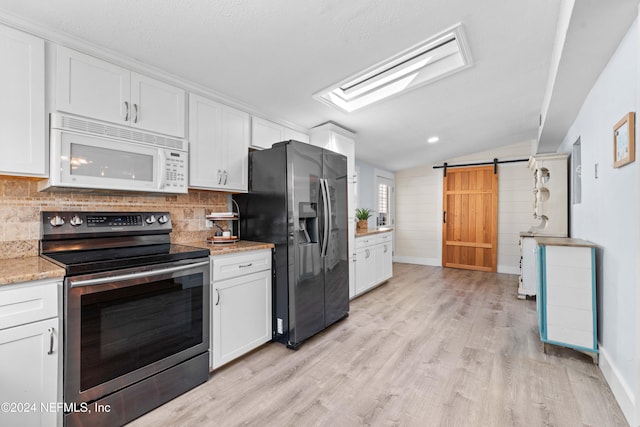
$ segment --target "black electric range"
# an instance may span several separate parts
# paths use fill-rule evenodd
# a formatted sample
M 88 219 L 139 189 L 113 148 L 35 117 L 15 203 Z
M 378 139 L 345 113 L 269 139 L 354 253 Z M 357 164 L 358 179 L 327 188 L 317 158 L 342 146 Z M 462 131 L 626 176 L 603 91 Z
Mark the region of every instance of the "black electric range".
M 42 212 L 40 251 L 41 256 L 64 268 L 67 276 L 123 269 L 189 259 L 201 258 L 209 255 L 209 249 L 169 243 L 172 229 L 170 214 L 166 212 L 77 212 Z

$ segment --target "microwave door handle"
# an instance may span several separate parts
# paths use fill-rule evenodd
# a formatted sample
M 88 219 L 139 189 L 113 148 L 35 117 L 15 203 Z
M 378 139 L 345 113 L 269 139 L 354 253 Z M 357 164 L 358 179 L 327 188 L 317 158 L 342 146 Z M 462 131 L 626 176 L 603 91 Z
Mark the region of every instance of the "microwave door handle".
M 79 280 L 69 280 L 70 287 L 73 288 L 85 286 L 89 286 L 126 281 L 141 278 L 145 278 L 168 274 L 192 269 L 209 265 L 209 260 L 201 262 L 155 270 L 131 273 L 116 276 L 102 277 L 93 279 Z

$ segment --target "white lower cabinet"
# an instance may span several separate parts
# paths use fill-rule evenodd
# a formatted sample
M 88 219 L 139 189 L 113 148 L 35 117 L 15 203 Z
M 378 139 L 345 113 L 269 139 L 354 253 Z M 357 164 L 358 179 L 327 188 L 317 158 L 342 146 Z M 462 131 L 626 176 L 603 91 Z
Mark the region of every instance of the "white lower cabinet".
M 0 324 L 0 375 L 1 380 L 0 393 L 0 402 L 4 405 L 0 413 L 0 426 L 51 426 L 62 425 L 62 411 L 57 408 L 56 403 L 61 402 L 61 343 L 60 320 L 58 316 L 59 298 L 62 283 L 49 281 L 35 284 L 3 285 L 0 289 L 0 310 L 2 317 Z
M 392 232 L 384 233 L 356 238 L 355 281 L 355 295 L 359 295 L 384 282 L 392 277 Z
M 272 331 L 271 250 L 260 250 L 232 254 L 211 256 L 212 274 L 211 358 L 210 369 L 216 369 L 272 339 Z

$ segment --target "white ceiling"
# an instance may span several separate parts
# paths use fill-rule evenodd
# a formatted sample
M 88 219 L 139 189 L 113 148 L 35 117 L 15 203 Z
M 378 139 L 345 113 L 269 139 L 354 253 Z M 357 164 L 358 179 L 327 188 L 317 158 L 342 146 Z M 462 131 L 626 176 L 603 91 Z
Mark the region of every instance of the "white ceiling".
M 356 158 L 385 169 L 399 170 L 498 147 L 537 140 L 539 117 L 547 84 L 560 6 L 560 0 L 429 0 L 313 0 L 0 0 L 0 8 L 10 15 L 44 28 L 126 56 L 166 71 L 261 112 L 267 118 L 308 128 L 332 121 L 357 133 Z M 458 23 L 462 21 L 474 63 L 473 67 L 434 83 L 352 113 L 345 113 L 313 100 L 312 94 Z M 431 135 L 439 135 L 440 143 L 429 145 L 425 140 Z

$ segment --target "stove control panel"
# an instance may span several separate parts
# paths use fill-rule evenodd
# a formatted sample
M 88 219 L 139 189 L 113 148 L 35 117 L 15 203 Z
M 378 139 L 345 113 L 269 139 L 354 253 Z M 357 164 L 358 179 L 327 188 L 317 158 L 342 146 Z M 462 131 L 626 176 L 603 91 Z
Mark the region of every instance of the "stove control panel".
M 119 234 L 124 235 L 131 233 L 138 234 L 146 234 L 169 233 L 172 229 L 170 214 L 166 212 L 42 212 L 42 238 L 68 236 L 65 238 L 71 238 L 85 234 L 110 236 Z

